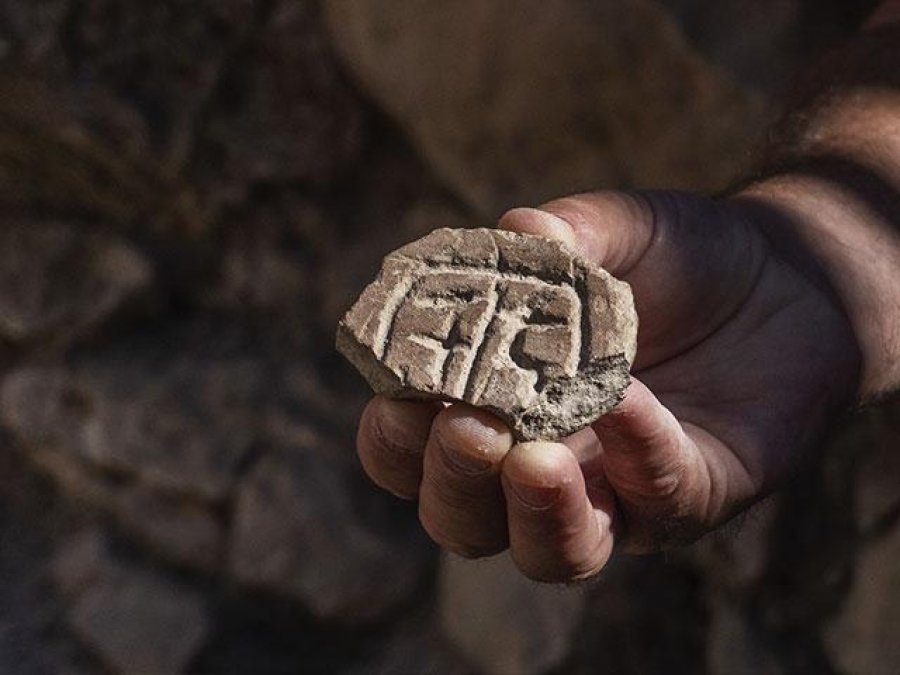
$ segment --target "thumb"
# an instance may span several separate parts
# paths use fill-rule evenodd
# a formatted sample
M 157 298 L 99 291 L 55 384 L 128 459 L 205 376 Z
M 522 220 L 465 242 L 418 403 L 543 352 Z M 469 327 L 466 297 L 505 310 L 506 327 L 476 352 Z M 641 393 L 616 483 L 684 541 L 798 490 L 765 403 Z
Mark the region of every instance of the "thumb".
M 714 516 L 708 512 L 713 505 L 710 469 L 699 447 L 669 410 L 639 380 L 633 380 L 623 401 L 609 413 L 591 425 L 602 445 L 604 470 L 609 483 L 616 495 L 623 518 L 624 549 L 633 552 L 647 552 L 657 550 L 665 544 L 679 542 L 693 537 L 697 528 Z
M 517 208 L 507 212 L 500 220 L 498 226 L 502 229 L 541 236 L 561 241 L 576 253 L 587 259 L 595 261 L 615 276 L 624 277 L 638 262 L 651 245 L 655 229 L 655 217 L 649 201 L 637 194 L 607 191 L 582 194 L 555 200 L 536 208 Z

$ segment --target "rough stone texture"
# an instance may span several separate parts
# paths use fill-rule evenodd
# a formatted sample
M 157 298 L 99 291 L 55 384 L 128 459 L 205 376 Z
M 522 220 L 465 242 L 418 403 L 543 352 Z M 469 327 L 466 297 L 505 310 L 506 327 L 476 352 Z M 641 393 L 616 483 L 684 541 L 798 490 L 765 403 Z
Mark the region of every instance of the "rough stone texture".
M 441 625 L 445 633 L 480 672 L 490 675 L 503 675 L 510 673 L 533 675 L 550 671 L 562 665 L 568 657 L 577 632 L 586 595 L 583 588 L 576 587 L 564 589 L 530 582 L 520 574 L 507 553 L 474 564 L 445 553 L 442 558 L 438 581 L 441 601 L 439 608 Z
M 216 500 L 222 499 L 234 483 L 236 469 L 249 450 L 252 436 L 251 414 L 255 382 L 262 376 L 250 363 L 214 362 L 207 364 L 188 358 L 161 363 L 151 356 L 142 362 L 121 360 L 127 353 L 102 355 L 84 362 L 73 372 L 63 367 L 42 366 L 17 370 L 3 382 L 0 398 L 3 420 L 11 429 L 34 445 L 76 455 L 82 461 L 118 474 L 137 477 L 158 489 Z
M 721 529 L 707 535 L 691 547 L 689 555 L 692 562 L 701 567 L 716 585 L 731 592 L 742 592 L 761 583 L 772 560 L 772 542 L 775 537 L 781 504 L 777 494 L 756 505 Z
M 788 86 L 797 70 L 805 66 L 811 53 L 818 52 L 840 38 L 844 27 L 856 25 L 873 10 L 879 0 L 857 0 L 838 2 L 822 2 L 815 0 L 758 0 L 749 6 L 744 0 L 660 0 L 659 4 L 670 11 L 692 44 L 711 61 L 746 85 L 771 95 Z
M 896 401 L 879 409 L 868 411 L 866 416 L 867 424 L 860 428 L 861 433 L 851 440 L 854 445 L 864 444 L 868 451 L 860 455 L 857 469 L 854 511 L 860 531 L 867 534 L 877 533 L 896 522 L 900 514 L 900 496 L 897 489 L 897 478 L 900 474 L 900 455 L 897 451 L 897 439 L 900 435 L 900 402 Z
M 897 562 L 900 557 L 900 529 L 895 528 L 888 535 L 863 547 L 854 569 L 852 587 L 841 609 L 827 626 L 824 635 L 825 648 L 833 661 L 843 672 L 885 675 L 896 671 L 896 664 L 900 662 L 900 643 L 897 638 L 897 628 L 900 624 L 900 569 Z
M 426 397 L 462 401 L 490 410 L 508 422 L 518 440 L 559 439 L 584 427 L 619 403 L 630 380 L 628 372 L 635 354 L 637 325 L 630 288 L 598 267 L 573 256 L 562 244 L 538 237 L 496 230 L 441 229 L 388 255 L 377 281 L 366 288 L 338 326 L 337 347 L 361 372 L 377 392 L 397 397 Z
M 145 485 L 135 484 L 122 489 L 115 497 L 115 501 L 106 505 L 122 529 L 130 534 L 139 542 L 162 558 L 200 570 L 214 570 L 220 567 L 225 543 L 225 526 L 218 514 L 206 504 L 194 499 L 186 499 L 159 492 Z
M 787 672 L 772 651 L 770 646 L 738 605 L 719 599 L 715 599 L 708 634 L 707 674 L 712 675 L 757 675 L 761 673 L 768 675 L 781 675 Z
M 85 647 L 115 673 L 182 673 L 209 633 L 210 625 L 205 601 L 199 593 L 119 556 L 101 530 L 89 527 L 68 537 L 56 550 L 50 568 L 51 578 L 67 605 L 64 620 Z
M 49 568 L 50 577 L 56 587 L 64 596 L 74 599 L 78 597 L 91 587 L 101 578 L 119 572 L 119 567 L 112 557 L 108 538 L 103 531 L 94 527 L 90 527 L 77 532 L 60 543 L 55 552 Z
M 416 588 L 421 575 L 421 558 L 413 553 L 416 537 L 407 542 L 387 541 L 375 531 L 356 522 L 348 504 L 342 497 L 349 489 L 346 477 L 329 464 L 301 452 L 265 458 L 244 482 L 237 498 L 228 566 L 229 573 L 238 580 L 253 587 L 298 597 L 315 616 L 351 622 L 359 622 L 379 616 L 408 598 Z
M 421 535 L 401 527 L 385 509 L 387 498 L 361 478 L 347 441 L 316 420 L 326 419 L 350 429 L 358 414 L 351 397 L 332 394 L 307 363 L 266 348 L 237 326 L 209 321 L 192 321 L 173 330 L 120 341 L 115 348 L 81 351 L 68 363 L 15 369 L 0 386 L 0 416 L 24 448 L 31 463 L 52 477 L 66 494 L 111 516 L 116 528 L 156 557 L 209 574 L 223 575 L 245 587 L 289 597 L 317 616 L 347 622 L 369 621 L 393 611 L 418 588 L 429 555 Z M 390 569 L 390 574 L 370 575 L 371 569 Z
M 702 586 L 691 568 L 656 556 L 629 557 L 622 556 L 613 558 L 597 580 L 590 584 L 590 591 L 570 656 L 567 672 L 586 675 L 601 670 L 612 673 L 705 673 L 706 653 L 707 610 L 703 605 Z
M 589 2 L 559 1 L 549 11 L 545 0 L 326 0 L 326 18 L 337 52 L 369 93 L 401 124 L 438 175 L 461 197 L 487 215 L 496 215 L 506 208 L 598 186 L 671 185 L 682 187 L 719 187 L 734 172 L 745 144 L 761 127 L 760 104 L 699 57 L 668 14 L 655 3 L 644 0 Z
M 95 328 L 121 308 L 136 300 L 150 288 L 153 274 L 148 262 L 128 245 L 114 237 L 93 232 L 80 232 L 60 222 L 36 221 L 3 222 L 0 228 L 0 337 L 14 343 L 61 342 L 72 340 Z
M 115 574 L 98 579 L 75 602 L 68 613 L 67 621 L 73 631 L 114 673 L 182 673 L 201 646 L 210 629 L 204 605 L 198 594 L 178 586 L 151 573 L 122 567 Z
M 409 673 L 437 675 L 482 675 L 483 671 L 474 669 L 464 656 L 442 632 L 435 612 L 430 607 L 425 612 L 406 613 L 399 621 L 397 629 L 385 638 L 379 640 L 376 649 L 356 666 L 346 671 L 346 675 L 399 675 Z

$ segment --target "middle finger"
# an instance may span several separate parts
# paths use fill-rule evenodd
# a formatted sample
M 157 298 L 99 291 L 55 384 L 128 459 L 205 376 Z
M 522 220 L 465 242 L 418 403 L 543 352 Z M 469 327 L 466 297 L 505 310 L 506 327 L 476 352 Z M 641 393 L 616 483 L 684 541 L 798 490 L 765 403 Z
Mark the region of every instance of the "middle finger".
M 440 412 L 435 418 L 425 452 L 419 507 L 419 516 L 425 530 L 441 546 L 466 557 L 480 557 L 500 552 L 506 548 L 508 540 L 505 505 L 499 478 L 501 462 L 512 446 L 513 438 L 507 426 L 491 414 L 464 404 L 455 404 Z

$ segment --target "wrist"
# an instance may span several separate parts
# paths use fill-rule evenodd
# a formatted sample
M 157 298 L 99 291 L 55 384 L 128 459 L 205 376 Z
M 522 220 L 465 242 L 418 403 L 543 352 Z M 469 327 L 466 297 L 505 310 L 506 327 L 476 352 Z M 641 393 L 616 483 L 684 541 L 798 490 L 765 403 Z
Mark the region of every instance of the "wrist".
M 801 271 L 842 308 L 855 336 L 861 361 L 857 397 L 862 403 L 900 388 L 900 229 L 896 226 L 900 216 L 900 198 L 889 183 L 861 165 L 837 159 L 819 159 L 791 172 L 772 176 L 750 185 L 730 199 L 747 207 L 778 253 Z

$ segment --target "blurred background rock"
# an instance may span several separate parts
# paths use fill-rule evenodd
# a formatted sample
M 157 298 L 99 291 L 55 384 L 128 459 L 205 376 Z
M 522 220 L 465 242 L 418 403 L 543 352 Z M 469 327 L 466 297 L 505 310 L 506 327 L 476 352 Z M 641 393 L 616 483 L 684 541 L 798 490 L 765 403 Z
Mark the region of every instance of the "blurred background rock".
M 847 0 L 198 0 L 0 0 L 0 600 L 0 671 L 14 673 L 192 672 L 213 673 L 890 673 L 900 661 L 900 491 L 900 412 L 895 404 L 842 424 L 835 441 L 781 492 L 721 532 L 669 556 L 617 560 L 587 589 L 540 588 L 518 578 L 504 558 L 475 564 L 442 558 L 417 529 L 414 507 L 381 494 L 361 477 L 353 452 L 354 421 L 368 393 L 331 347 L 335 322 L 390 249 L 435 227 L 489 224 L 503 209 L 594 186 L 721 189 L 738 175 L 783 90 L 804 61 L 853 32 L 874 2 Z

